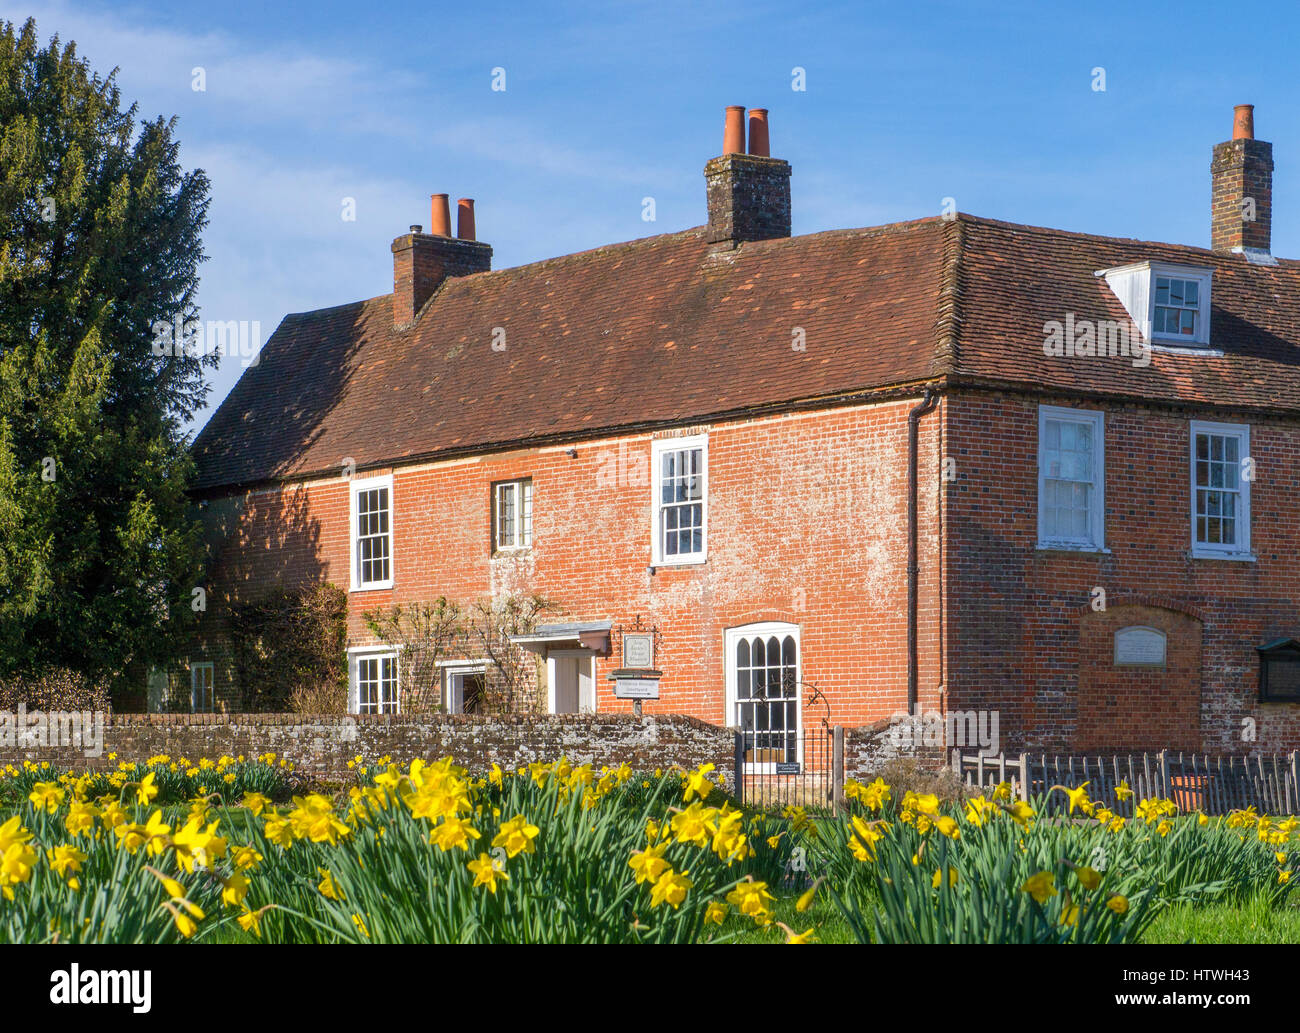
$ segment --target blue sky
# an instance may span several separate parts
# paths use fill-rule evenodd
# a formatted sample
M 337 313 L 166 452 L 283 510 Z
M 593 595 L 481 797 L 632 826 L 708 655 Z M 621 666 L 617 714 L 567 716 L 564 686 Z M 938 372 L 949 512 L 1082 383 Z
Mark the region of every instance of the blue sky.
M 783 3 L 467 4 L 320 2 L 299 6 L 253 2 L 206 4 L 0 0 L 0 18 L 36 17 L 42 37 L 58 32 L 104 73 L 117 65 L 119 84 L 146 117 L 176 114 L 185 164 L 206 168 L 214 186 L 200 299 L 203 319 L 259 320 L 266 339 L 283 315 L 386 293 L 391 289 L 391 239 L 413 223 L 428 224 L 428 194 L 476 197 L 479 237 L 493 244 L 495 269 L 704 222 L 703 163 L 720 151 L 723 108 L 730 103 L 771 109 L 772 153 L 791 161 L 795 234 L 936 215 L 947 196 L 963 211 L 1022 223 L 1200 245 L 1209 243 L 1209 149 L 1230 136 L 1233 104 L 1254 103 L 1257 135 L 1275 144 L 1273 251 L 1300 257 L 1300 181 L 1300 107 L 1291 49 L 1300 31 L 1300 8 L 1264 4 L 1002 3 Z M 234 356 L 215 374 L 209 402 L 214 409 L 242 372 Z M 642 198 L 656 198 L 656 222 L 642 221 Z M 340 218 L 346 197 L 356 198 L 356 221 Z M 805 69 L 806 91 L 791 89 L 795 67 Z M 505 69 L 505 91 L 491 90 L 494 68 Z M 193 68 L 204 68 L 206 90 L 192 90 Z M 1105 92 L 1092 88 L 1097 67 L 1105 69 Z

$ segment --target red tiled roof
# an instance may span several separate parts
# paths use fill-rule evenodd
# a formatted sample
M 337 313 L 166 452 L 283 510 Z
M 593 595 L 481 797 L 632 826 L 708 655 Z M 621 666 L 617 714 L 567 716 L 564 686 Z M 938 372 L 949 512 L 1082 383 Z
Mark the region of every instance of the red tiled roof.
M 1096 394 L 1201 405 L 1300 412 L 1300 262 L 1282 259 L 1277 266 L 1252 265 L 1240 254 L 1219 254 L 1200 248 L 1089 235 L 961 217 L 962 244 L 958 278 L 961 320 L 954 373 L 961 378 L 1033 385 L 1075 394 Z M 1146 259 L 1213 269 L 1209 348 L 1223 355 L 1196 354 L 1186 350 L 1156 350 L 1144 369 L 1123 358 L 1048 358 L 1043 354 L 1044 324 L 1073 312 L 1076 319 L 1128 319 L 1125 310 L 1097 271 Z
M 743 244 L 735 250 L 717 250 L 696 229 L 444 282 L 410 330 L 394 332 L 390 296 L 287 317 L 195 441 L 199 491 L 337 471 L 348 457 L 361 467 L 581 436 L 622 428 L 695 421 L 940 378 L 1230 406 L 1300 410 L 1300 262 L 1264 267 L 1201 249 L 1063 232 L 961 216 Z M 1145 259 L 1213 267 L 1211 343 L 1223 357 L 1156 353 L 1145 370 L 1124 359 L 1045 358 L 1042 350 L 1045 321 L 1127 317 L 1097 270 Z M 505 351 L 491 348 L 495 326 L 506 331 Z M 805 330 L 806 351 L 791 348 L 795 327 Z

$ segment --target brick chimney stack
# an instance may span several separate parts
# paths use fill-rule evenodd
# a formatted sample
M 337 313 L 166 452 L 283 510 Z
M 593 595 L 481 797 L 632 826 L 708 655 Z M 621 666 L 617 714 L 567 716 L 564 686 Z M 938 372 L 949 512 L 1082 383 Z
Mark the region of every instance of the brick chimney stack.
M 1272 144 L 1254 138 L 1253 105 L 1237 105 L 1234 110 L 1233 139 L 1214 146 L 1211 169 L 1212 177 L 1211 246 L 1214 251 L 1270 254 L 1271 248 L 1271 204 L 1273 163 Z
M 791 230 L 791 167 L 788 162 L 770 157 L 767 109 L 752 109 L 749 113 L 749 153 L 744 153 L 744 107 L 727 107 L 724 128 L 723 153 L 705 164 L 708 216 L 707 239 L 712 243 L 729 242 L 733 243 L 789 237 Z
M 394 271 L 393 312 L 395 329 L 404 330 L 415 324 L 420 310 L 446 278 L 490 271 L 492 247 L 475 239 L 473 202 L 466 198 L 458 202 L 460 238 L 452 237 L 448 194 L 436 194 L 431 196 L 431 233 L 425 234 L 420 226 L 412 226 L 410 232 L 395 239 L 392 244 Z

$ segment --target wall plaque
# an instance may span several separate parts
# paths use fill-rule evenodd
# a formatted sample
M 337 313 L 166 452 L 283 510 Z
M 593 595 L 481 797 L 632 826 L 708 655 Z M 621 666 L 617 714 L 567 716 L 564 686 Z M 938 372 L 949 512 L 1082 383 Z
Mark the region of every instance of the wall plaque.
M 1114 664 L 1121 665 L 1164 666 L 1166 658 L 1166 635 L 1156 629 L 1140 626 L 1133 626 L 1118 630 L 1114 637 Z
M 640 678 L 624 677 L 619 677 L 613 680 L 615 686 L 614 693 L 616 699 L 625 699 L 638 700 L 659 698 L 659 677 Z
M 628 668 L 654 668 L 654 633 L 624 633 L 623 638 L 623 667 Z

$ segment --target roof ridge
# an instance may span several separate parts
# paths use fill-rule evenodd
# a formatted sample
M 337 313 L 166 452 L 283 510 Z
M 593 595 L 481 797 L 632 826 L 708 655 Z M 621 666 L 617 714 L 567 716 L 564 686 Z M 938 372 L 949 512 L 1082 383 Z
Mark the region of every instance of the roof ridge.
M 977 215 L 969 212 L 958 212 L 956 218 L 973 226 L 1060 237 L 1064 237 L 1093 242 L 1102 242 L 1126 246 L 1148 246 L 1200 253 L 1208 257 L 1221 257 L 1224 253 L 1216 252 L 1212 247 L 1182 242 L 1101 233 L 1028 223 L 1017 222 Z M 1294 265 L 1300 263 L 1300 259 L 1273 255 L 1281 263 Z
M 949 219 L 943 229 L 940 288 L 936 303 L 934 369 L 936 376 L 956 373 L 958 361 L 958 344 L 962 320 L 961 313 L 961 273 L 965 234 L 965 223 L 960 219 Z

